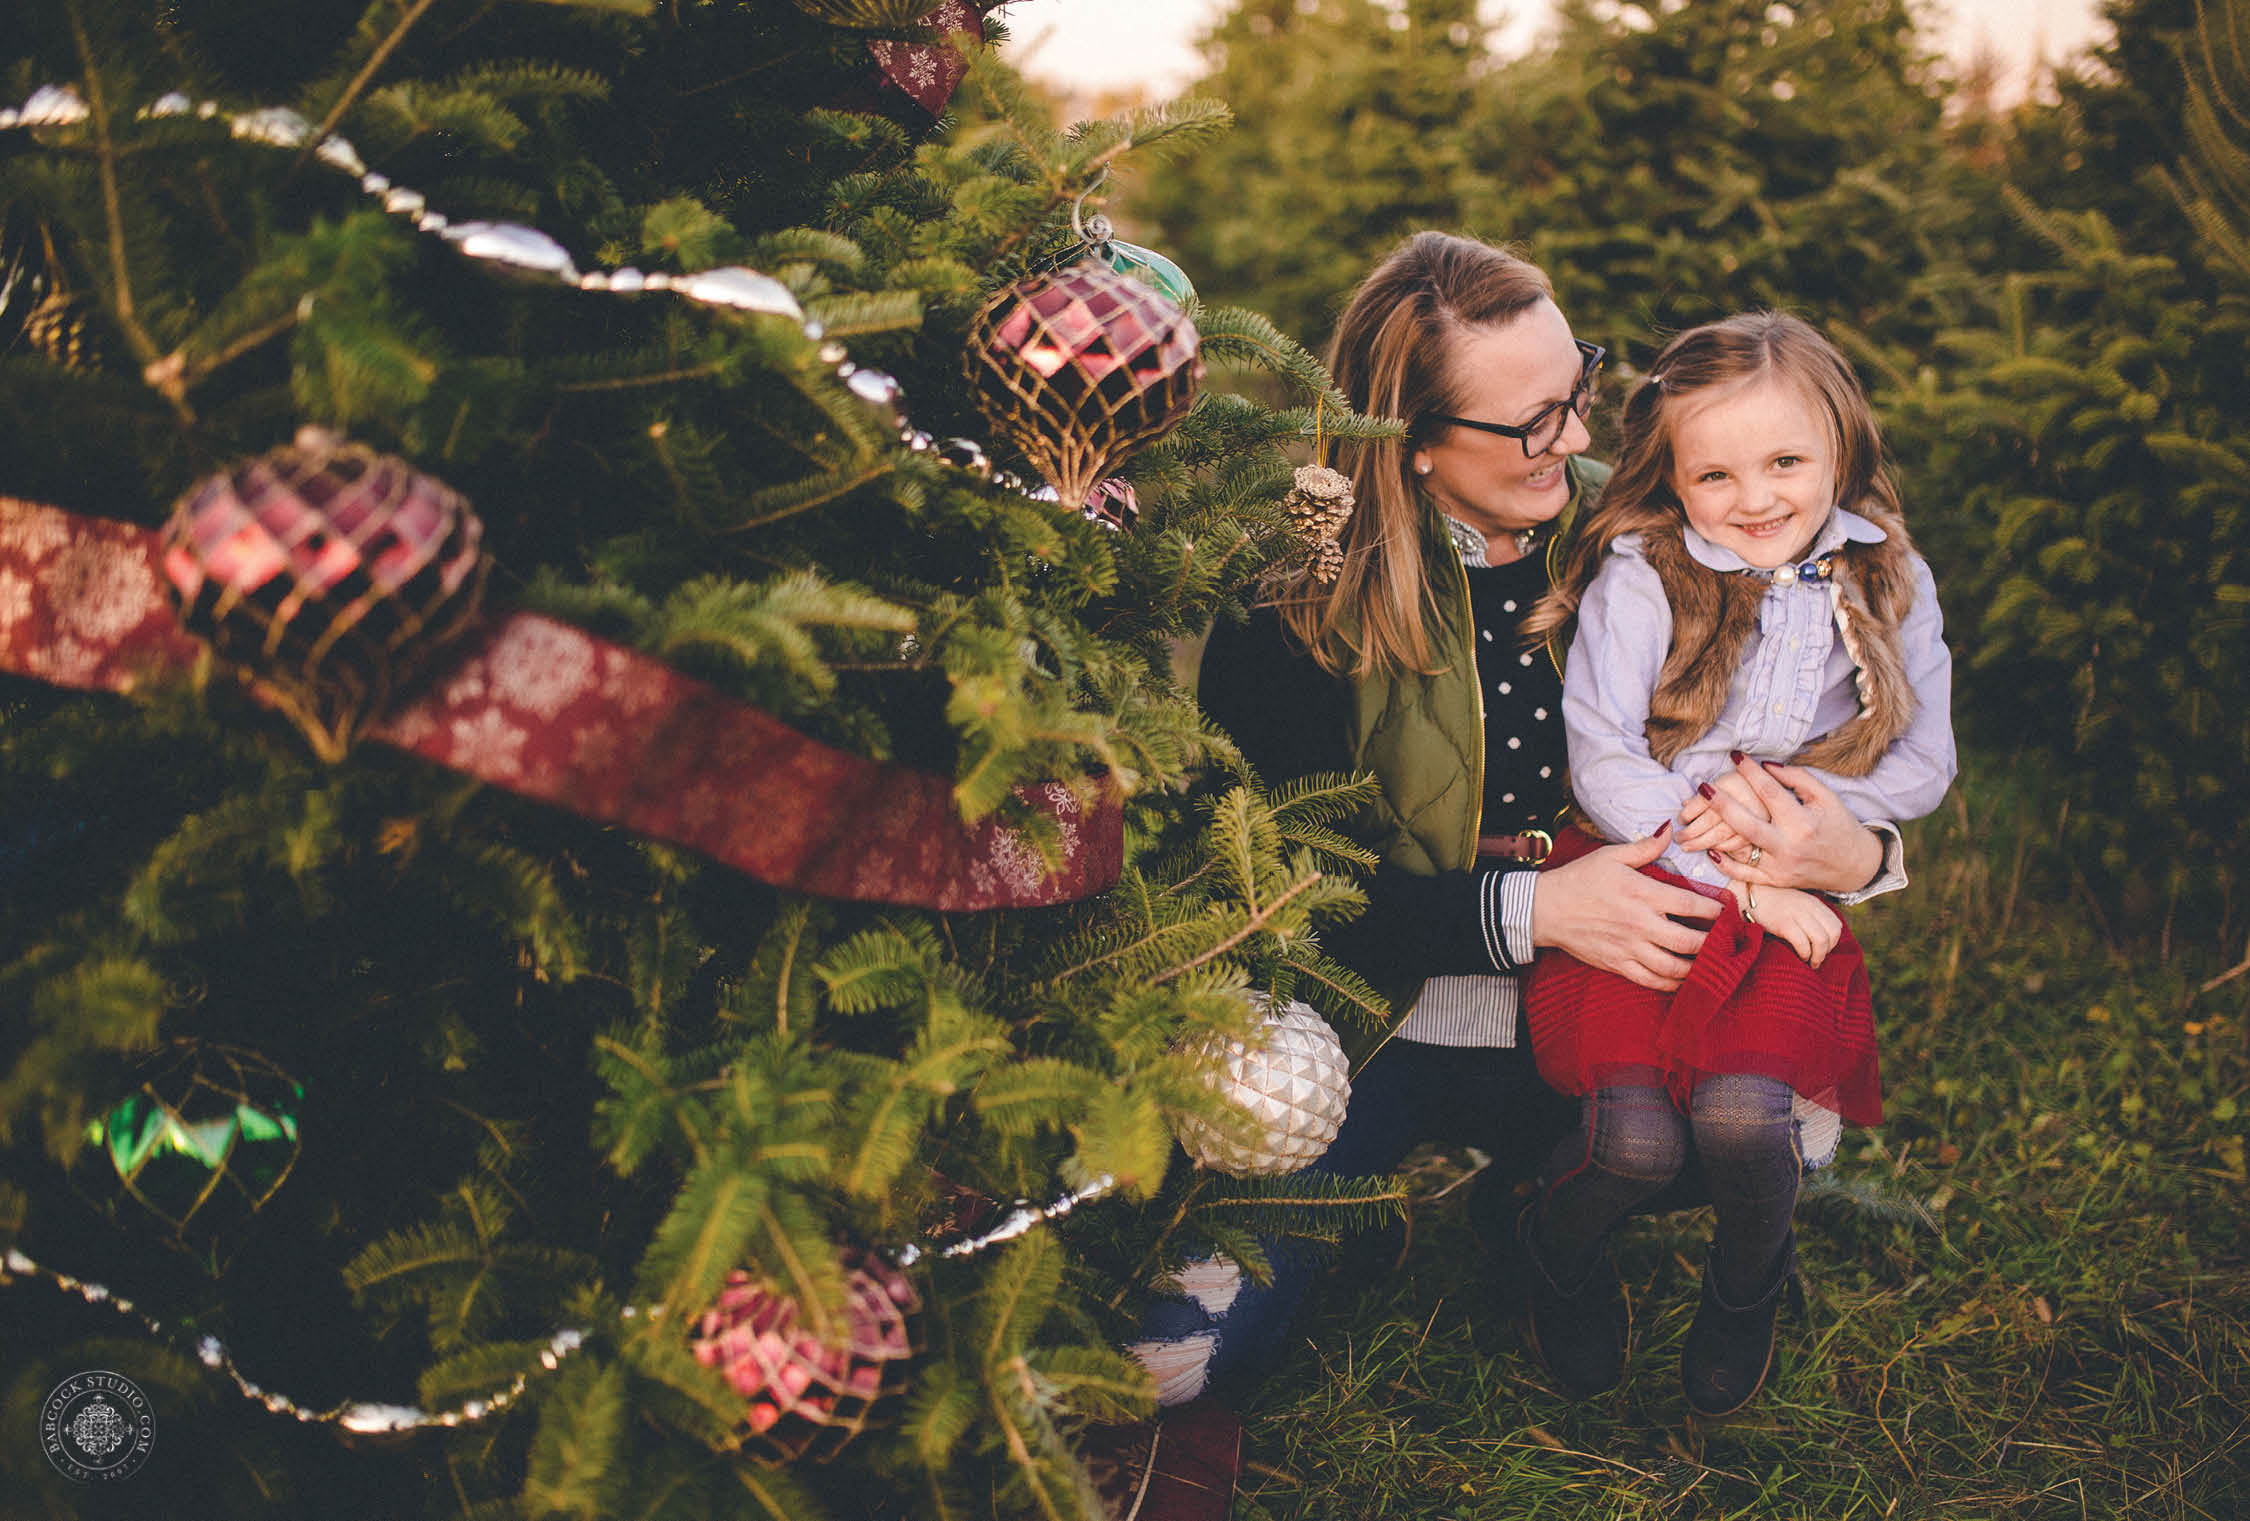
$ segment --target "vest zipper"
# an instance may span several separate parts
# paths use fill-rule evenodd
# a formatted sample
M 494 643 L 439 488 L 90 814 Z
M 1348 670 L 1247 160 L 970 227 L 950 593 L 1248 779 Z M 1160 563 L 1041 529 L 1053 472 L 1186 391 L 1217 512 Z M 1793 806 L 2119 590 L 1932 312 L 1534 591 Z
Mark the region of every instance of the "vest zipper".
M 1482 678 L 1477 666 L 1475 621 L 1466 569 L 1457 553 L 1449 553 L 1446 557 L 1452 567 L 1461 627 L 1468 635 L 1462 644 L 1474 700 L 1474 720 L 1475 762 L 1472 773 L 1471 806 L 1464 855 L 1469 869 L 1474 869 L 1477 856 L 1477 842 L 1481 834 L 1482 809 L 1487 758 Z

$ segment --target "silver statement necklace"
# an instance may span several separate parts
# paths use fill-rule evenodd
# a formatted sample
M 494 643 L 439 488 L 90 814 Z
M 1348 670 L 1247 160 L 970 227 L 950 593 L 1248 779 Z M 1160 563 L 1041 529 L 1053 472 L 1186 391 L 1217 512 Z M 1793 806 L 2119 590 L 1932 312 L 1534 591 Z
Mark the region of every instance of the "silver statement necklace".
M 1490 563 L 1486 555 L 1488 536 L 1447 515 L 1444 520 L 1450 537 L 1465 566 L 1472 568 L 1488 568 Z M 1514 530 L 1512 534 L 1518 558 L 1527 557 L 1539 541 L 1544 525 Z

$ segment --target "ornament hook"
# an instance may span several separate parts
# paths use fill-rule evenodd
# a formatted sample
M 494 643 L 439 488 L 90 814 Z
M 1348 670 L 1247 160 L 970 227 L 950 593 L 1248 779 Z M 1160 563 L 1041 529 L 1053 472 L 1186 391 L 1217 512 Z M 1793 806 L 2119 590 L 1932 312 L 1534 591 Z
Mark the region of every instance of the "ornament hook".
M 1095 249 L 1109 242 L 1113 235 L 1113 226 L 1106 215 L 1097 210 L 1090 218 L 1082 215 L 1085 201 L 1107 181 L 1110 169 L 1105 163 L 1098 174 L 1074 200 L 1071 210 L 1071 226 L 1074 236 L 1089 249 Z

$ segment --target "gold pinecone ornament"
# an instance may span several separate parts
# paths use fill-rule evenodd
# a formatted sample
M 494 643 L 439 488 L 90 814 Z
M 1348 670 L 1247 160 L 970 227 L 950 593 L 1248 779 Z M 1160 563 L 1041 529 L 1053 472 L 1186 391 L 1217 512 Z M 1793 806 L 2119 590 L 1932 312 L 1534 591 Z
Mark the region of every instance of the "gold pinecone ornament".
M 22 332 L 26 344 L 51 362 L 66 369 L 83 372 L 102 368 L 105 349 L 92 303 L 59 290 L 48 293 L 24 317 Z
M 1338 578 L 1344 562 L 1342 535 L 1352 516 L 1355 501 L 1350 478 L 1333 469 L 1317 464 L 1296 468 L 1291 489 L 1282 504 L 1307 547 L 1312 576 L 1321 585 L 1331 585 Z

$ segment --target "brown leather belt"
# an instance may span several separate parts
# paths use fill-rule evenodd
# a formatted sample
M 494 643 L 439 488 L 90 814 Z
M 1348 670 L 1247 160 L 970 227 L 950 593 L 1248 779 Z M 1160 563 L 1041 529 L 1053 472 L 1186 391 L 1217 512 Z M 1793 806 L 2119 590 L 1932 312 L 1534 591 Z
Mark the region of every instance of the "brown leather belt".
M 1478 858 L 1492 857 L 1533 864 L 1544 861 L 1553 848 L 1553 836 L 1544 830 L 1534 830 L 1519 834 L 1479 836 L 1477 843 Z

